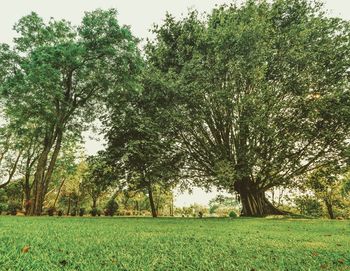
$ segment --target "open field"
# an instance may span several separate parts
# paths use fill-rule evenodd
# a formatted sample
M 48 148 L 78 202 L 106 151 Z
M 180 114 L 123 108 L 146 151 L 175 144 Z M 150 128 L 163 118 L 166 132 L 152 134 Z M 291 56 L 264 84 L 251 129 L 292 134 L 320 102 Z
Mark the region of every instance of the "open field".
M 188 219 L 166 218 L 155 219 L 147 218 L 69 218 L 47 217 L 18 217 L 0 216 L 0 270 L 7 270 L 201 270 L 350 270 L 350 221 L 310 220 L 268 219 Z

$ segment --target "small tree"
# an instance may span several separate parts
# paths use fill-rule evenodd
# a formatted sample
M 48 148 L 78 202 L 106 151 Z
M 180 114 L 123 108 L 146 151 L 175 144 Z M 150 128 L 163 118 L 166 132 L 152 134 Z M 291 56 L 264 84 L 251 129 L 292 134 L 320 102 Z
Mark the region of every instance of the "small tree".
M 331 220 L 336 218 L 335 207 L 341 207 L 343 199 L 343 194 L 345 181 L 341 173 L 345 171 L 340 166 L 332 164 L 326 167 L 320 168 L 314 171 L 309 175 L 307 180 L 305 184 L 306 188 L 312 191 L 317 199 L 323 202 L 326 208 L 328 215 Z
M 115 216 L 113 215 L 117 212 L 118 208 L 118 205 L 116 201 L 115 202 L 115 198 L 111 197 L 113 198 L 109 200 L 106 205 L 105 210 L 105 215 L 108 216 Z

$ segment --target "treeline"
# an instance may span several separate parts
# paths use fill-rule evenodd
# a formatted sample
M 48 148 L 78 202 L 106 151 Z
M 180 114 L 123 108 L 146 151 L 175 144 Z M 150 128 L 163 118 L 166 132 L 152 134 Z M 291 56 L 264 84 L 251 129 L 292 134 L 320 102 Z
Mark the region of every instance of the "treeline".
M 121 191 L 140 193 L 147 198 L 152 216 L 158 216 L 157 198 L 160 192 L 169 193 L 176 187 L 185 189 L 195 185 L 207 188 L 215 187 L 236 194 L 242 208 L 241 215 L 249 216 L 282 215 L 286 213 L 271 202 L 270 194 L 275 189 L 298 189 L 299 193 L 310 194 L 325 205 L 331 218 L 335 217 L 334 206 L 348 203 L 349 193 L 348 167 L 349 163 L 350 97 L 349 84 L 350 72 L 350 25 L 348 21 L 327 16 L 321 3 L 304 0 L 256 1 L 248 0 L 243 5 L 234 4 L 219 6 L 204 17 L 193 11 L 179 21 L 167 13 L 162 24 L 153 28 L 154 40 L 148 41 L 142 52 L 138 49 L 138 39 L 132 35 L 130 28 L 119 24 L 115 9 L 86 12 L 80 25 L 74 26 L 65 20 L 51 20 L 47 22 L 34 13 L 20 19 L 14 27 L 16 34 L 12 45 L 0 44 L 0 83 L 2 123 L 0 133 L 0 145 L 1 189 L 7 189 L 14 183 L 21 185 L 21 201 L 27 215 L 41 215 L 45 209 L 55 208 L 57 203 L 68 199 L 68 204 L 72 204 L 72 196 L 65 197 L 66 188 L 79 170 L 83 172 L 76 181 L 89 196 L 92 210 L 97 210 L 98 199 L 109 190 L 111 206 Z M 83 131 L 90 129 L 97 118 L 102 124 L 101 130 L 107 142 L 106 149 L 93 157 L 83 157 L 79 148 Z

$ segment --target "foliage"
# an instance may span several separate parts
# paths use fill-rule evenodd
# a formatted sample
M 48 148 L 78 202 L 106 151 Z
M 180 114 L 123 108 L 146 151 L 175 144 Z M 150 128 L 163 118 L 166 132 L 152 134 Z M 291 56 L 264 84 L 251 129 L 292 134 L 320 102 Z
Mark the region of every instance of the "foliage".
M 56 162 L 63 142 L 76 140 L 86 128 L 85 124 L 93 121 L 101 111 L 102 104 L 126 90 L 132 85 L 134 75 L 138 70 L 140 58 L 136 40 L 127 27 L 119 26 L 116 16 L 116 10 L 112 9 L 106 11 L 98 10 L 85 13 L 81 23 L 77 28 L 64 20 L 51 20 L 47 23 L 35 13 L 22 17 L 14 28 L 17 34 L 12 47 L 6 44 L 0 44 L 0 83 L 1 103 L 5 105 L 4 114 L 13 121 L 15 126 L 33 127 L 41 132 L 41 145 L 34 176 L 34 189 L 31 210 L 32 214 L 40 214 Z
M 247 1 L 241 5 L 232 4 L 215 8 L 210 14 L 202 19 L 195 10 L 179 21 L 168 13 L 163 24 L 153 29 L 157 39 L 148 43 L 146 49 L 147 59 L 155 78 L 162 78 L 159 82 L 168 111 L 168 116 L 180 143 L 189 157 L 187 169 L 191 171 L 190 176 L 202 185 L 214 185 L 239 193 L 242 206 L 242 215 L 282 214 L 266 199 L 265 192 L 274 187 L 291 185 L 303 174 L 321 166 L 348 159 L 344 152 L 349 145 L 350 115 L 349 69 L 350 61 L 350 24 L 346 21 L 326 15 L 321 4 L 302 0 L 278 0 L 274 1 Z
M 108 216 L 115 216 L 113 215 L 117 212 L 118 208 L 118 205 L 114 198 L 110 199 L 107 203 L 105 207 L 105 215 Z
M 53 216 L 56 210 L 54 209 L 56 208 L 50 208 L 47 210 L 47 214 L 50 216 Z
M 7 206 L 7 213 L 11 215 L 14 215 L 15 216 L 20 209 L 21 211 L 21 207 L 18 203 L 14 202 L 9 202 Z
M 325 167 L 320 168 L 312 172 L 308 177 L 307 181 L 305 185 L 307 189 L 311 190 L 314 194 L 316 198 L 323 202 L 326 208 L 329 218 L 333 219 L 336 218 L 336 209 L 343 209 L 343 205 L 346 201 L 343 193 L 346 186 L 346 180 L 342 174 L 347 169 L 335 164 L 332 165 Z
M 80 217 L 84 216 L 86 211 L 85 208 L 80 208 L 79 211 L 79 215 Z
M 177 185 L 181 178 L 184 158 L 183 153 L 179 145 L 175 139 L 169 125 L 167 109 L 163 108 L 164 102 L 158 80 L 159 80 L 149 68 L 145 67 L 139 79 L 136 91 L 128 93 L 121 100 L 117 100 L 110 104 L 110 115 L 105 119 L 107 146 L 106 154 L 112 167 L 119 169 L 123 178 L 120 185 L 126 187 L 131 187 L 131 190 L 140 191 L 147 193 L 149 198 L 151 211 L 153 216 L 158 216 L 153 193 L 157 186 L 165 191 L 169 191 Z
M 214 216 L 222 217 L 226 217 L 228 213 L 230 215 L 233 211 L 236 215 L 238 211 L 239 213 L 240 205 L 236 197 L 220 195 L 217 195 L 217 196 L 209 201 L 209 213 Z
M 70 215 L 74 217 L 75 216 L 77 215 L 77 211 L 76 207 L 73 207 L 71 210 Z
M 230 218 L 237 218 L 238 216 L 236 212 L 234 211 L 230 211 L 228 215 Z
M 0 203 L 0 214 L 2 214 L 2 213 L 7 211 L 8 209 L 8 205 L 4 203 Z
M 320 202 L 317 198 L 307 195 L 304 195 L 297 197 L 293 200 L 301 214 L 309 216 L 317 217 L 321 217 L 323 213 L 322 208 L 322 206 Z
M 82 189 L 86 191 L 92 199 L 93 203 L 91 204 L 93 209 L 97 208 L 97 201 L 104 193 L 108 192 L 108 189 L 114 184 L 116 179 L 116 175 L 113 169 L 107 162 L 103 152 L 99 152 L 97 155 L 88 157 L 86 160 L 87 166 L 86 170 L 84 173 L 83 178 Z
M 97 208 L 92 208 L 90 212 L 91 216 L 95 216 L 94 217 L 97 215 L 100 216 L 101 214 L 101 210 Z

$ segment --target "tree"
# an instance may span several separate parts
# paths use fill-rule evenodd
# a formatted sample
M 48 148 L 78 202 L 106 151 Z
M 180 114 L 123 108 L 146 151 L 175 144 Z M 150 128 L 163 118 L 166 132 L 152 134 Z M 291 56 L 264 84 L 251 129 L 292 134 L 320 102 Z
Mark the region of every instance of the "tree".
M 153 29 L 157 39 L 146 46 L 147 59 L 156 76 L 161 75 L 163 84 L 161 93 L 173 107 L 168 115 L 178 139 L 189 157 L 187 170 L 194 175 L 201 175 L 197 182 L 217 186 L 239 194 L 242 207 L 242 215 L 255 216 L 284 213 L 273 206 L 265 196 L 265 192 L 274 187 L 290 185 L 300 176 L 316 168 L 344 159 L 344 148 L 349 145 L 350 109 L 349 75 L 350 57 L 350 30 L 348 22 L 337 18 L 330 18 L 323 12 L 321 4 L 304 0 L 278 0 L 274 1 L 248 1 L 240 6 L 234 4 L 217 8 L 202 21 L 195 10 L 178 22 L 171 15 L 167 15 L 164 24 Z
M 40 215 L 42 209 L 44 198 L 52 178 L 53 171 L 64 140 L 68 140 L 71 134 L 80 134 L 82 130 L 86 128 L 84 124 L 92 121 L 103 107 L 100 103 L 121 91 L 126 91 L 133 80 L 133 73 L 138 70 L 139 54 L 135 39 L 131 34 L 129 28 L 119 26 L 116 16 L 116 10 L 111 9 L 106 11 L 98 10 L 86 13 L 79 27 L 75 27 L 65 20 L 57 21 L 51 19 L 47 24 L 35 13 L 21 18 L 14 28 L 18 35 L 14 40 L 13 48 L 5 44 L 0 46 L 0 64 L 2 64 L 0 72 L 0 89 L 5 107 L 5 114 L 15 115 L 20 123 L 33 122 L 42 130 L 41 151 L 36 164 L 34 179 L 31 214 Z
M 82 185 L 84 190 L 91 196 L 92 200 L 92 209 L 96 209 L 98 200 L 103 194 L 107 192 L 110 187 L 112 186 L 115 181 L 116 175 L 113 169 L 108 165 L 106 160 L 103 154 L 103 152 L 99 152 L 96 156 L 89 156 L 87 159 L 87 169 L 84 175 L 83 179 L 83 183 Z
M 166 110 L 158 105 L 164 102 L 159 91 L 158 82 L 151 71 L 144 69 L 142 76 L 135 91 L 127 94 L 124 99 L 116 101 L 120 104 L 118 105 L 111 103 L 111 113 L 105 120 L 105 125 L 107 128 L 107 155 L 110 162 L 113 167 L 118 168 L 123 172 L 125 185 L 129 191 L 141 191 L 145 190 L 147 192 L 153 217 L 157 217 L 157 206 L 154 196 L 154 190 L 156 186 L 160 187 L 164 190 L 168 190 L 174 187 L 180 179 L 182 164 L 183 166 L 183 154 L 168 127 L 166 116 Z
M 344 186 L 345 181 L 341 176 L 341 168 L 337 165 L 331 165 L 331 166 L 319 168 L 310 174 L 308 179 L 306 183 L 306 188 L 312 191 L 317 199 L 321 201 L 325 204 L 329 218 L 332 219 L 336 219 L 335 209 L 333 208 L 341 206 L 342 196 L 342 189 Z

